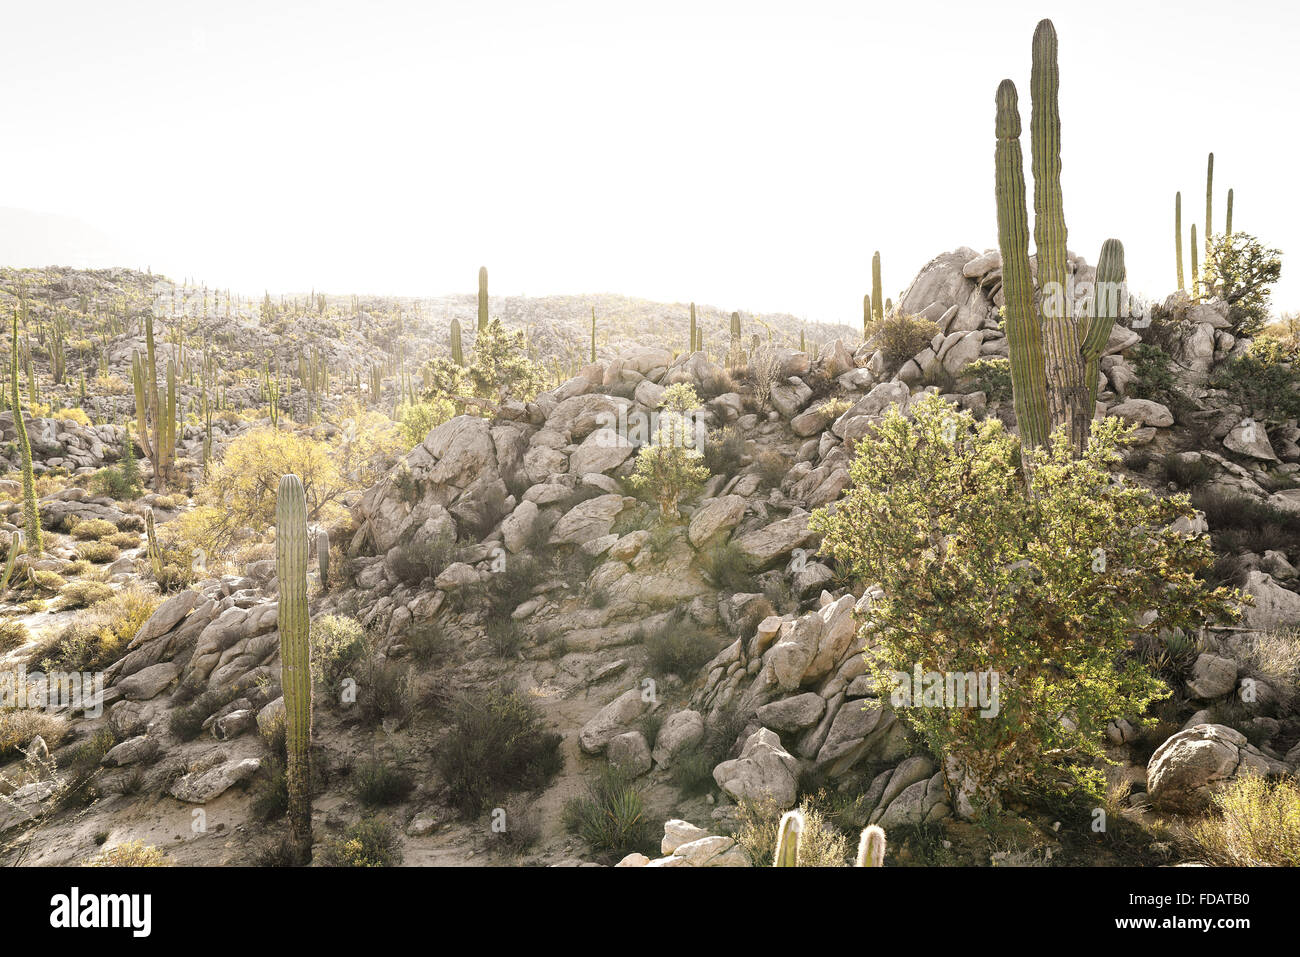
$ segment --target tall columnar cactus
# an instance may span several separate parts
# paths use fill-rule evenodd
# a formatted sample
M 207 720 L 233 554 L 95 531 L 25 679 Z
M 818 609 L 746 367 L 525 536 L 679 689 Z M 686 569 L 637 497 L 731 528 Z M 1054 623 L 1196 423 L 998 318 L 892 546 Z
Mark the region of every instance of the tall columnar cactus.
M 1210 253 L 1212 240 L 1212 194 L 1213 184 L 1214 154 L 1209 152 L 1207 162 L 1206 207 L 1206 213 L 1204 223 L 1204 236 L 1205 250 L 1207 261 Z
M 591 363 L 595 364 L 597 360 L 596 339 L 596 332 L 597 320 L 594 306 L 592 306 L 591 313 L 591 324 L 590 345 Z
M 742 337 L 741 319 L 738 312 L 733 312 L 730 321 L 730 334 L 733 345 L 737 345 Z
M 863 333 L 864 341 L 870 337 L 870 331 L 873 322 L 872 305 L 872 298 L 870 294 L 864 294 L 863 301 Z
M 277 522 L 276 553 L 279 588 L 278 622 L 282 665 L 281 679 L 286 715 L 287 778 L 289 795 L 288 814 L 292 844 L 301 863 L 309 862 L 311 855 L 310 743 L 312 708 L 307 590 L 307 511 L 303 486 L 297 475 L 289 474 L 281 477 L 277 495 L 276 516 Z
M 1177 192 L 1175 203 L 1175 239 L 1176 249 L 1177 289 L 1182 292 L 1185 288 L 1181 216 L 1181 192 Z
M 330 562 L 330 557 L 329 553 L 330 547 L 328 532 L 322 528 L 316 536 L 316 551 L 319 573 L 319 579 L 322 591 L 327 591 L 329 586 Z
M 1191 252 L 1191 292 L 1193 297 L 1199 296 L 1199 273 L 1198 254 L 1197 233 L 1196 224 L 1191 225 L 1191 236 L 1190 240 Z
M 464 365 L 464 361 L 461 328 L 459 321 L 452 317 L 450 329 L 450 347 L 452 360 L 458 365 Z
M 872 258 L 872 290 L 869 301 L 873 309 L 873 319 L 878 322 L 883 320 L 884 314 L 883 306 L 884 302 L 882 287 L 880 252 L 875 251 Z
M 1227 194 L 1227 200 L 1225 226 L 1225 236 L 1230 239 L 1233 231 L 1232 222 L 1234 191 L 1230 188 Z
M 19 348 L 18 329 L 18 312 L 14 313 L 11 349 L 11 394 L 16 441 L 20 451 L 23 493 L 23 511 L 28 553 L 39 555 L 43 549 L 43 540 L 36 495 L 30 444 L 24 420 L 18 383 L 18 352 Z
M 693 352 L 697 351 L 697 320 L 695 304 L 693 301 L 690 305 L 690 343 L 688 352 Z
M 488 324 L 488 274 L 485 266 L 480 268 L 478 276 L 478 302 L 477 327 L 480 332 L 486 329 Z
M 800 838 L 805 826 L 805 820 L 801 811 L 797 809 L 785 813 L 779 822 L 776 847 L 773 863 L 774 867 L 800 867 Z M 883 867 L 886 844 L 886 834 L 880 827 L 873 825 L 862 830 L 855 862 L 856 867 Z
M 1028 225 L 1022 155 L 1019 142 L 1021 127 L 1016 88 L 1009 79 L 1001 82 L 996 95 L 996 195 L 1014 404 L 1022 441 L 1026 449 L 1045 445 L 1053 428 L 1064 425 L 1076 455 L 1085 449 L 1095 406 L 1095 369 L 1119 310 L 1124 271 L 1122 246 L 1115 240 L 1106 241 L 1099 264 L 1093 308 L 1074 316 L 1060 180 L 1060 131 L 1056 32 L 1050 20 L 1040 21 L 1033 38 L 1031 84 L 1031 156 L 1035 187 L 1034 194 L 1038 300 L 1037 306 L 1028 255 Z
M 0 595 L 7 591 L 15 567 L 17 556 L 22 550 L 24 545 L 24 537 L 22 531 L 16 530 L 11 534 L 3 575 L 0 579 Z

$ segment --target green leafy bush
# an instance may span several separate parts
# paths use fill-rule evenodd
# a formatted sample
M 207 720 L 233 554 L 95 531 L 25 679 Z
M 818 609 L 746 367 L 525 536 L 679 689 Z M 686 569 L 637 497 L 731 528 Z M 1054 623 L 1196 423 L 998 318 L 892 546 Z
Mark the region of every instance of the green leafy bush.
M 825 536 L 821 549 L 861 581 L 879 583 L 884 593 L 864 614 L 874 644 L 870 664 L 883 696 L 935 754 L 946 755 L 945 773 L 960 810 L 996 805 L 1011 787 L 1056 791 L 1081 787 L 1101 792 L 1100 774 L 1092 764 L 1102 753 L 1106 722 L 1139 714 L 1168 691 L 1133 652 L 1133 637 L 1179 627 L 1192 633 L 1208 620 L 1231 619 L 1233 593 L 1209 590 L 1195 576 L 1211 562 L 1208 543 L 1168 530 L 1168 523 L 1193 513 L 1185 496 L 1163 499 L 1110 473 L 1129 428 L 1114 419 L 1095 421 L 1087 453 L 1075 460 L 1061 431 L 1047 450 L 1034 453 L 1029 495 L 1021 475 L 1020 443 L 994 418 L 980 422 L 931 395 L 909 409 L 909 419 L 894 410 L 858 446 L 851 468 L 852 487 L 833 512 L 821 508 L 811 525 Z M 940 690 L 953 676 L 980 675 L 998 678 L 997 705 L 944 699 L 941 707 L 909 707 L 897 694 L 899 677 L 918 672 L 939 675 Z
M 353 618 L 335 615 L 321 615 L 311 622 L 310 630 L 311 662 L 313 677 L 328 698 L 337 699 L 343 680 L 350 676 L 355 680 L 359 677 L 356 672 L 358 663 L 364 659 L 368 650 L 366 633 L 362 625 Z

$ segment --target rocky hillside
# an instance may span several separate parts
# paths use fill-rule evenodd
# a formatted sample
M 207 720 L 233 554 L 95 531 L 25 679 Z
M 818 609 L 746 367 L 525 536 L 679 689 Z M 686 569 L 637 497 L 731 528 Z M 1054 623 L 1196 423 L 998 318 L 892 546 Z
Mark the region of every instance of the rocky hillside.
M 492 301 L 542 351 L 590 336 L 581 316 L 598 306 L 598 360 L 528 401 L 505 400 L 491 418 L 461 413 L 436 426 L 375 483 L 347 498 L 348 516 L 314 544 L 313 582 L 315 859 L 332 861 L 377 828 L 389 858 L 410 864 L 621 863 L 626 866 L 745 866 L 763 862 L 754 822 L 803 802 L 846 832 L 877 823 L 890 835 L 889 864 L 1162 863 L 1199 859 L 1187 825 L 1225 784 L 1248 770 L 1286 779 L 1300 766 L 1295 630 L 1300 624 L 1300 431 L 1293 420 L 1257 427 L 1258 413 L 1212 383 L 1211 373 L 1250 344 L 1229 334 L 1226 306 L 1171 296 L 1150 328 L 1117 324 L 1100 367 L 1098 416 L 1118 416 L 1139 426 L 1124 467 L 1128 479 L 1166 494 L 1187 489 L 1199 511 L 1187 535 L 1210 534 L 1219 557 L 1214 573 L 1253 598 L 1240 625 L 1202 630 L 1162 672 L 1173 692 L 1148 725 L 1119 720 L 1106 729 L 1118 840 L 1101 840 L 1059 808 L 1025 799 L 991 825 L 951 791 L 941 755 L 928 753 L 868 678 L 858 620 L 881 597 L 820 556 L 809 515 L 845 492 L 855 445 L 889 414 L 937 393 L 956 407 L 1015 424 L 1006 384 L 985 360 L 1006 357 L 999 255 L 960 247 L 929 262 L 899 301 L 915 347 L 904 354 L 882 335 L 811 339 L 788 321 L 739 359 L 707 346 L 723 315 L 702 310 L 706 351 L 683 351 L 686 316 L 644 303 L 609 298 Z M 262 528 L 229 573 L 171 592 L 149 575 L 139 537 L 147 504 L 163 523 L 189 509 L 187 496 L 149 496 L 128 504 L 72 485 L 41 498 L 47 557 L 20 557 L 15 576 L 44 571 L 70 578 L 92 519 L 134 538 L 100 583 L 112 594 L 164 591 L 104 668 L 103 713 L 75 702 L 9 725 L 0 743 L 0 835 L 8 859 L 31 864 L 73 863 L 140 840 L 180 863 L 275 863 L 284 785 L 276 565 Z M 701 398 L 708 479 L 668 523 L 630 480 L 639 450 L 622 424 L 651 418 L 672 385 L 689 384 Z M 118 459 L 123 427 L 36 417 L 28 421 L 36 463 L 54 472 L 88 473 Z M 2 651 L 4 668 L 38 670 L 74 609 L 36 606 L 13 592 L 4 608 L 26 631 Z M 424 305 L 411 319 L 410 355 L 440 347 L 432 326 L 451 316 L 473 328 L 473 299 Z M 364 367 L 375 327 L 364 322 L 333 341 L 339 380 Z M 275 337 L 248 317 L 198 326 L 258 355 Z M 1159 333 L 1171 347 L 1173 378 L 1153 383 L 1145 350 Z M 641 809 L 617 835 L 598 825 L 610 795 Z M 128 396 L 92 396 L 88 407 L 125 423 Z M 184 430 L 180 452 L 197 483 L 201 430 Z M 124 368 L 138 340 L 125 333 L 108 351 L 109 373 Z M 264 423 L 234 416 L 220 443 Z M 18 489 L 10 488 L 8 535 L 21 525 Z M 1089 279 L 1092 267 L 1072 255 L 1075 278 Z M 60 296 L 80 296 L 78 284 L 60 278 Z

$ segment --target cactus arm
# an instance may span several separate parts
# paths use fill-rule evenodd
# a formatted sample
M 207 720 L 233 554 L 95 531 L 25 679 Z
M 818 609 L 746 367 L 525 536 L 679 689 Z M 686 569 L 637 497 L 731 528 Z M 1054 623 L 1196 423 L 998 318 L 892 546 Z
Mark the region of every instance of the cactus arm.
M 1023 445 L 1030 449 L 1045 444 L 1049 430 L 1045 372 L 1041 328 L 1034 313 L 1032 283 L 1028 253 L 1028 223 L 1022 153 L 1019 141 L 1021 127 L 1016 89 L 1011 80 L 1002 80 L 996 98 L 996 190 L 999 243 L 1003 264 L 1003 287 L 1015 413 Z
M 1093 299 L 1093 307 L 1081 348 L 1085 364 L 1084 372 L 1089 398 L 1087 412 L 1090 419 L 1095 408 L 1100 358 L 1106 346 L 1121 306 L 1121 289 L 1126 277 L 1123 245 L 1118 239 L 1108 239 L 1103 245 L 1098 262 Z
M 277 521 L 276 553 L 279 588 L 278 623 L 280 635 L 282 667 L 281 681 L 286 712 L 287 775 L 289 792 L 289 818 L 291 839 L 302 863 L 311 859 L 310 742 L 312 703 L 307 592 L 307 509 L 302 483 L 296 475 L 282 475 L 277 493 L 276 517 Z

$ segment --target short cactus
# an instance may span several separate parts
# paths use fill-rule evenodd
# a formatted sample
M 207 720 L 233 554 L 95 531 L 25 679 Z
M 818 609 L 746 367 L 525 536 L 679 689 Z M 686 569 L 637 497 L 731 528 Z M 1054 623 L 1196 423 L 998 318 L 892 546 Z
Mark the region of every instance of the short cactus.
M 0 579 L 0 595 L 7 590 L 15 567 L 17 556 L 23 548 L 23 533 L 17 530 L 11 535 L 3 575 Z
M 279 590 L 278 619 L 282 669 L 281 683 L 286 714 L 287 777 L 289 796 L 288 813 L 291 841 L 300 864 L 311 860 L 311 840 L 310 745 L 312 706 L 307 589 L 307 513 L 304 489 L 299 476 L 288 474 L 281 477 L 277 494 L 276 515 L 276 555 Z
M 800 867 L 800 838 L 805 826 L 805 820 L 801 811 L 796 809 L 786 812 L 782 817 L 778 827 L 777 840 L 773 863 L 773 867 Z M 886 834 L 879 826 L 871 825 L 861 832 L 855 867 L 883 867 L 886 844 Z

